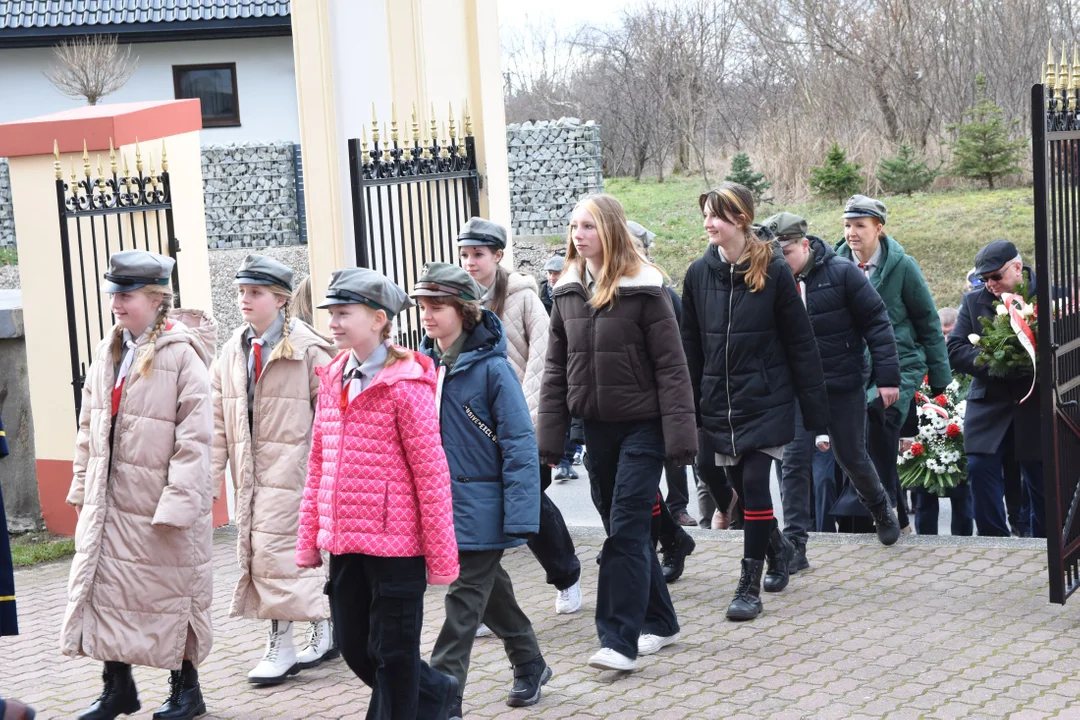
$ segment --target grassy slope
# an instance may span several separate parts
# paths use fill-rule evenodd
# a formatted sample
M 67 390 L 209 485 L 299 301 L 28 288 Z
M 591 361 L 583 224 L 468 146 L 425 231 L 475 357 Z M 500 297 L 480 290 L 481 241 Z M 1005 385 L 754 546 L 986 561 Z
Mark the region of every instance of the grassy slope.
M 939 306 L 958 304 L 966 273 L 974 265 L 974 255 L 981 246 L 994 238 L 1004 238 L 1016 243 L 1030 265 L 1034 262 L 1033 205 L 1030 188 L 993 190 L 978 190 L 882 198 L 889 210 L 888 231 L 920 264 Z M 629 219 L 640 222 L 658 235 L 654 256 L 676 280 L 681 278 L 689 264 L 704 250 L 703 235 L 697 201 L 703 187 L 699 179 L 673 178 L 661 184 L 649 179 L 637 184 L 630 179 L 614 178 L 605 181 L 605 188 L 623 203 Z M 758 209 L 758 221 L 782 209 L 808 218 L 810 231 L 834 245 L 842 236 L 841 203 L 813 203 L 767 206 Z

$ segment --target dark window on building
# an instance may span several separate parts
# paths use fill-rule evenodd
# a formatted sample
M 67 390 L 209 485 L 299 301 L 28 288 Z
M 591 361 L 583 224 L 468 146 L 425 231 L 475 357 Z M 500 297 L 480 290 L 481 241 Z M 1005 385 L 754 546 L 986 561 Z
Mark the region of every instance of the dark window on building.
M 173 66 L 174 87 L 176 99 L 198 98 L 201 102 L 202 119 L 204 127 L 225 126 L 240 126 L 239 106 L 235 62 L 223 64 L 212 64 Z

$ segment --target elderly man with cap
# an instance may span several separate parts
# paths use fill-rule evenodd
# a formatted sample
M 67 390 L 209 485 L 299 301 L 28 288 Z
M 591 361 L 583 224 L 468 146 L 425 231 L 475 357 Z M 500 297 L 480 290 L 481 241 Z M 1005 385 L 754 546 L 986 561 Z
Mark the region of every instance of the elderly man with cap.
M 971 342 L 969 336 L 983 334 L 980 317 L 993 318 L 996 305 L 1002 294 L 1015 292 L 1018 286 L 1025 283 L 1034 291 L 1035 277 L 1031 269 L 1025 266 L 1015 245 L 1005 240 L 993 240 L 976 254 L 976 273 L 984 284 L 964 295 L 956 323 L 948 339 L 949 358 L 955 370 L 972 376 L 964 425 L 964 441 L 974 505 L 975 521 L 979 535 L 1006 536 L 1010 534 L 1003 499 L 1006 491 L 1003 470 L 1004 459 L 1010 451 L 1014 452 L 1030 497 L 1030 507 L 1021 509 L 1020 522 L 1030 521 L 1031 535 L 1045 538 L 1042 462 L 1039 437 L 1040 419 L 1039 393 L 1038 388 L 1024 401 L 1032 382 L 1031 375 L 1013 378 L 992 377 L 986 367 L 975 364 L 980 352 Z
M 813 457 L 815 444 L 823 451 L 830 443 L 837 462 L 851 480 L 863 505 L 878 519 L 877 533 L 884 544 L 896 541 L 899 529 L 888 510 L 888 498 L 866 448 L 866 382 L 873 380 L 883 392 L 895 392 L 900 383 L 900 368 L 894 337 L 884 302 L 857 266 L 836 256 L 832 248 L 817 236 L 808 236 L 806 219 L 784 211 L 765 220 L 763 225 L 772 231 L 797 282 L 799 293 L 810 317 L 821 357 L 830 408 L 829 435 L 817 436 L 802 426 L 801 413 L 796 413 L 796 438 L 784 448 L 781 490 L 786 534 L 797 548 L 789 569 L 791 573 L 810 567 L 805 553 L 810 520 Z M 831 511 L 827 502 L 818 502 L 816 510 L 820 517 Z M 814 496 L 824 499 L 823 487 Z
M 843 215 L 845 231 L 844 239 L 836 248 L 837 255 L 855 262 L 885 303 L 892 326 L 900 364 L 901 380 L 898 389 L 880 385 L 870 391 L 870 422 L 867 436 L 870 454 L 882 483 L 896 507 L 901 527 L 907 529 L 909 522 L 900 489 L 896 462 L 901 430 L 913 404 L 914 393 L 928 375 L 931 389 L 941 392 L 952 380 L 949 358 L 933 298 L 917 262 L 905 252 L 903 246 L 884 231 L 887 218 L 886 206 L 878 200 L 862 195 L 853 195 L 846 204 Z
M 565 260 L 564 256 L 560 255 L 555 255 L 546 261 L 543 270 L 546 275 L 546 279 L 541 282 L 539 292 L 540 298 L 550 316 L 552 310 L 554 299 L 553 301 L 552 290 L 560 278 L 563 268 Z

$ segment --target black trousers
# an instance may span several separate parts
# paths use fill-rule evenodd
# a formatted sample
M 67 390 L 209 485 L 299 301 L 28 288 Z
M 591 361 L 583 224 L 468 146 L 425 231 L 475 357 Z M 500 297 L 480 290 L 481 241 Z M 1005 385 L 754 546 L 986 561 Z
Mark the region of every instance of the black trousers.
M 427 584 L 424 557 L 403 557 L 387 558 L 357 554 L 331 555 L 327 587 L 336 642 L 348 666 L 373 691 L 366 716 L 370 720 L 414 720 L 418 718 L 435 718 L 443 699 L 450 688 L 450 680 L 420 659 L 420 641 L 423 624 L 423 601 Z
M 885 422 L 881 423 L 874 419 L 870 420 L 867 427 L 867 449 L 890 504 L 896 509 L 900 527 L 904 529 L 909 523 L 905 502 L 901 497 L 901 492 L 896 461 L 899 450 L 899 442 L 901 434 L 900 411 L 894 406 L 887 409 L 885 413 Z
M 580 579 L 581 565 L 561 511 L 545 492 L 551 483 L 552 469 L 541 463 L 541 500 L 538 532 L 528 540 L 528 547 L 545 571 L 547 583 L 561 591 L 571 587 Z

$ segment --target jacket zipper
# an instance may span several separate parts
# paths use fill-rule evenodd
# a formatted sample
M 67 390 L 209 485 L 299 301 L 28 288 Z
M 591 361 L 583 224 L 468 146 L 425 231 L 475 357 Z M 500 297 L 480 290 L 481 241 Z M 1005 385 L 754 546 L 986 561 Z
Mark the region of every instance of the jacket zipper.
M 733 425 L 733 411 L 730 387 L 730 341 L 734 291 L 734 273 L 735 265 L 730 263 L 730 278 L 729 301 L 725 348 L 725 375 L 728 409 L 728 418 L 732 449 L 732 457 L 737 457 L 737 453 L 735 447 L 735 435 Z
M 593 388 L 599 388 L 599 381 L 597 372 L 596 351 L 596 321 L 599 310 L 589 305 L 591 297 L 586 297 L 586 306 L 590 313 L 590 332 L 591 336 L 590 343 L 590 357 L 592 362 Z M 590 393 L 596 403 L 594 413 L 596 417 L 600 417 L 598 402 L 599 393 Z M 588 295 L 587 289 L 586 294 Z
M 338 492 L 340 472 L 344 454 L 345 430 L 347 413 L 351 403 L 347 403 L 346 407 L 341 412 L 341 427 L 339 440 L 337 461 L 335 465 L 334 481 L 332 499 L 334 530 L 333 536 L 334 540 L 335 554 L 342 554 L 340 545 L 341 535 L 339 531 L 338 508 Z M 344 384 L 344 364 L 342 370 L 342 384 Z M 337 394 L 339 408 L 341 390 Z

